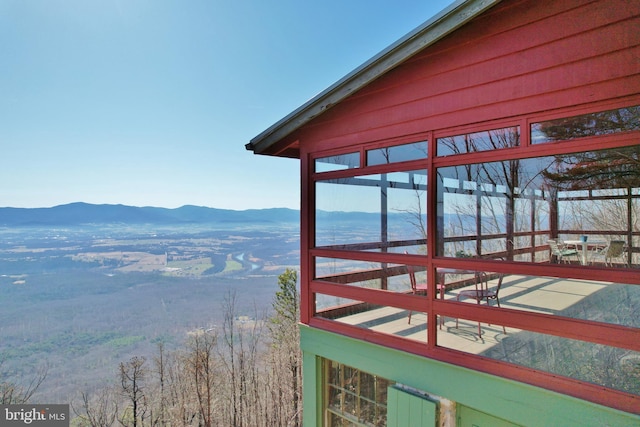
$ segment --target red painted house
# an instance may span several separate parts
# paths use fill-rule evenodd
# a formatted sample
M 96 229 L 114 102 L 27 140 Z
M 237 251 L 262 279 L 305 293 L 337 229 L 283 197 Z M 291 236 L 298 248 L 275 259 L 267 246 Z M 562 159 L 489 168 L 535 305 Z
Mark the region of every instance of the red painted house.
M 247 148 L 257 154 L 300 158 L 302 179 L 301 222 L 301 345 L 304 356 L 304 425 L 350 426 L 387 425 L 529 425 L 533 426 L 640 425 L 640 2 L 624 0 L 590 1 L 472 0 L 457 2 L 253 139 Z

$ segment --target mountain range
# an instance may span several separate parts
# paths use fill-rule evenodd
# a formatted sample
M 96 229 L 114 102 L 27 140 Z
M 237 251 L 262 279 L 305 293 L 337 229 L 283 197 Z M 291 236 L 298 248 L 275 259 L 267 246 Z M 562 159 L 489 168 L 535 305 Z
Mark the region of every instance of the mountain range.
M 178 224 L 201 223 L 258 223 L 299 222 L 300 211 L 284 208 L 237 210 L 230 210 L 188 205 L 173 209 L 156 207 L 138 207 L 122 205 L 102 204 L 101 205 L 78 202 L 46 208 L 16 208 L 6 207 L 0 208 L 0 225 L 5 227 L 18 226 L 80 225 L 85 224 L 111 224 L 115 223 L 132 224 Z

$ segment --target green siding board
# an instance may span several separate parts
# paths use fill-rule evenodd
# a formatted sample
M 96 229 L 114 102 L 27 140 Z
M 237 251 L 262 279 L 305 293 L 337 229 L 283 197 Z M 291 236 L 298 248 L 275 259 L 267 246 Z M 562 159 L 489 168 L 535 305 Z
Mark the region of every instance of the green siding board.
M 423 397 L 415 395 L 393 387 L 388 387 L 388 400 L 387 427 L 435 427 L 436 423 L 436 403 L 428 400 Z
M 522 426 L 562 426 L 566 427 L 603 426 L 630 426 L 637 427 L 640 423 L 640 416 L 620 411 L 526 384 L 487 374 L 359 340 L 301 325 L 301 347 L 304 352 L 340 362 L 446 399 Z M 314 366 L 312 370 L 304 369 L 305 379 L 309 382 L 307 375 L 315 376 L 318 382 L 322 380 Z M 305 416 L 307 412 L 307 398 L 316 399 L 317 393 L 312 396 L 304 396 Z M 319 400 L 311 405 L 320 405 Z
M 423 426 L 427 427 L 427 425 L 423 424 L 422 413 L 421 411 L 422 407 L 413 400 L 417 399 L 414 396 L 414 399 L 409 399 L 405 398 L 404 400 L 408 401 L 408 418 L 404 425 L 408 427 L 419 427 Z M 433 423 L 432 425 L 428 427 L 433 427 Z
M 518 427 L 518 425 L 509 422 L 470 408 L 463 406 L 459 406 L 457 409 L 457 418 L 458 420 L 457 427 Z
M 387 394 L 387 427 L 398 427 L 398 422 L 399 414 L 401 410 L 400 406 L 400 402 L 398 402 L 398 394 L 392 391 L 394 390 L 390 387 Z

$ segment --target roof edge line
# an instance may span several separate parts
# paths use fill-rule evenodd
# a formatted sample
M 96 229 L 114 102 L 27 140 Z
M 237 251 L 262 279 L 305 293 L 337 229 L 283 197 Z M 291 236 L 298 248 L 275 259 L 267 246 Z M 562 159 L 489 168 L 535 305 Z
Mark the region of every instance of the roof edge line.
M 499 3 L 502 0 L 457 0 L 430 19 L 391 45 L 286 116 L 252 139 L 245 145 L 246 149 L 258 154 L 263 152 L 276 142 L 285 137 L 327 110 L 337 103 L 361 89 L 386 72 L 441 39 L 483 12 Z

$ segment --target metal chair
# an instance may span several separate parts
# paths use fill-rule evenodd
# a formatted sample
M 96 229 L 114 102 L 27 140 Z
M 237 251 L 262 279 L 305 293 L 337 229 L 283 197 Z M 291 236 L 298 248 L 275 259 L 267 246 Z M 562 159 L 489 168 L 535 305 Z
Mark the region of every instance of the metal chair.
M 416 280 L 415 273 L 413 267 L 407 264 L 407 269 L 410 277 L 411 289 L 413 294 L 424 293 L 426 294 L 427 290 L 427 283 L 422 283 L 418 284 Z M 412 311 L 409 309 L 408 322 L 410 325 L 411 319 Z
M 411 288 L 413 294 L 422 293 L 427 293 L 428 286 L 427 283 L 422 283 L 418 284 L 416 280 L 415 273 L 413 266 L 407 264 L 407 270 L 410 278 Z M 446 289 L 444 283 L 437 283 L 436 288 L 440 294 L 440 298 L 444 300 L 444 293 Z M 412 311 L 410 309 L 408 319 L 409 324 L 411 320 Z M 442 328 L 442 322 L 439 327 Z M 406 251 L 403 253 L 408 254 L 408 252 Z
M 461 290 L 457 295 L 456 299 L 458 302 L 462 298 L 471 298 L 476 300 L 477 304 L 480 304 L 484 299 L 490 306 L 490 300 L 495 300 L 497 304 L 498 308 L 500 308 L 499 296 L 498 296 L 503 282 L 504 274 L 499 274 L 497 285 L 495 288 L 488 289 L 488 281 L 486 273 L 482 272 L 483 273 L 477 273 L 475 289 Z M 478 322 L 478 335 L 481 336 L 481 329 L 480 322 Z M 458 319 L 456 319 L 456 328 L 458 328 Z M 506 329 L 503 325 L 503 331 L 506 335 Z
M 568 257 L 574 256 L 577 262 L 578 258 L 578 251 L 575 249 L 571 249 L 567 248 L 565 244 L 560 240 L 547 240 L 550 247 L 552 257 L 555 256 L 558 262 L 565 261 L 563 262 L 568 263 Z

